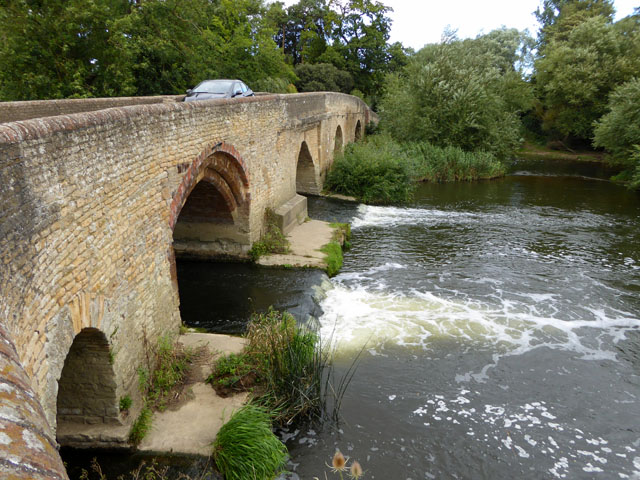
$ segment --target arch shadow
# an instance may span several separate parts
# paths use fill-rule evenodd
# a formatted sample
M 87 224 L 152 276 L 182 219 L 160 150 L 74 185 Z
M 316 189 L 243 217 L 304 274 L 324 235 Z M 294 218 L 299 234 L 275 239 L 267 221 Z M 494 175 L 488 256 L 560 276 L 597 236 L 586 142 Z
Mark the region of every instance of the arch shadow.
M 354 141 L 356 142 L 362 139 L 362 128 L 360 120 L 358 120 L 356 124 L 354 136 Z
M 344 142 L 343 139 L 342 127 L 339 124 L 336 129 L 334 140 L 333 158 L 334 157 L 335 158 L 338 154 L 342 152 Z
M 56 413 L 57 432 L 64 430 L 65 425 L 74 424 L 85 424 L 89 425 L 104 424 L 121 424 L 117 399 L 115 375 L 111 359 L 109 343 L 104 333 L 96 328 L 87 327 L 81 330 L 75 337 L 65 359 L 58 385 Z
M 206 149 L 197 157 L 187 169 L 172 201 L 170 223 L 173 233 L 173 248 L 176 254 L 187 257 L 204 258 L 236 257 L 245 255 L 249 248 L 249 211 L 250 205 L 249 178 L 244 161 L 235 148 L 228 144 L 221 142 Z
M 296 192 L 303 194 L 318 194 L 320 191 L 318 184 L 315 165 L 306 141 L 303 141 L 299 152 L 296 167 Z

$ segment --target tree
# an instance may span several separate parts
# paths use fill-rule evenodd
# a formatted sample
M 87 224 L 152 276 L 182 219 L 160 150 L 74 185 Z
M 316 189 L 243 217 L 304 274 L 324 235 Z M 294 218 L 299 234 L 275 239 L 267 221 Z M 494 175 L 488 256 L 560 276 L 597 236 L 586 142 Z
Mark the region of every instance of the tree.
M 426 141 L 438 146 L 455 146 L 467 151 L 489 151 L 502 158 L 507 156 L 519 145 L 520 138 L 518 113 L 531 107 L 533 99 L 530 89 L 516 70 L 520 45 L 512 42 L 515 35 L 512 31 L 503 30 L 473 39 L 462 41 L 455 39 L 439 44 L 427 45 L 414 56 L 400 74 L 392 74 L 387 77 L 384 95 L 380 105 L 381 125 L 398 141 Z
M 353 79 L 349 73 L 338 69 L 332 64 L 321 63 L 317 64 L 300 64 L 296 66 L 295 71 L 298 80 L 295 84 L 299 92 L 323 91 L 332 91 L 346 93 L 350 93 L 353 89 L 354 84 Z
M 262 0 L 150 0 L 140 1 L 118 0 L 1 0 L 0 17 L 0 98 L 7 100 L 25 99 L 181 93 L 205 78 L 238 77 L 250 83 L 269 78 L 271 84 L 290 84 L 295 77 L 291 66 L 287 65 L 281 50 L 273 41 L 274 33 Z
M 593 135 L 593 123 L 606 112 L 606 99 L 611 91 L 640 71 L 640 29 L 636 24 L 628 22 L 613 24 L 608 16 L 596 15 L 579 22 L 567 31 L 552 37 L 535 64 L 535 78 L 539 97 L 543 105 L 542 122 L 543 128 L 552 136 L 565 140 L 575 140 L 589 143 Z M 576 17 L 569 16 L 566 22 L 572 26 Z
M 332 0 L 330 4 L 332 8 L 338 14 L 333 16 L 331 38 L 334 46 L 341 51 L 346 61 L 346 69 L 353 76 L 356 88 L 369 95 L 377 93 L 383 83 L 384 75 L 388 70 L 387 66 L 390 59 L 388 43 L 391 26 L 391 20 L 387 15 L 392 9 L 375 0 Z
M 611 93 L 607 106 L 608 111 L 595 125 L 593 145 L 597 147 L 602 147 L 611 152 L 616 159 L 628 165 L 630 170 L 636 170 L 636 175 L 640 175 L 640 78 L 635 78 L 619 86 Z M 640 185 L 640 177 L 637 177 L 638 182 Z
M 592 17 L 601 16 L 612 22 L 615 11 L 612 0 L 543 0 L 542 8 L 539 7 L 534 13 L 540 25 L 540 29 L 538 33 L 538 44 L 541 54 L 551 40 L 565 34 L 580 23 Z
M 113 66 L 119 61 L 119 53 L 109 42 L 111 21 L 127 14 L 129 6 L 127 0 L 51 0 L 46 2 L 30 0 L 6 0 L 0 3 L 0 35 L 2 41 L 0 47 L 0 98 L 6 100 L 23 100 L 41 98 L 85 97 L 101 95 L 129 94 L 134 92 L 129 76 Z

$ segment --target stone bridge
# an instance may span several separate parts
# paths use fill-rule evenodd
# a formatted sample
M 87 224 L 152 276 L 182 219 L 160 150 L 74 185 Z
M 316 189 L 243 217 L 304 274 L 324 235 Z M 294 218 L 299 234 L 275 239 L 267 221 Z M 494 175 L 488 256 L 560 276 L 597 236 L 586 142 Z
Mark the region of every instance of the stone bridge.
M 374 115 L 359 98 L 335 93 L 313 93 L 185 103 L 174 97 L 0 103 L 0 150 L 0 369 L 0 474 L 12 471 L 22 445 L 41 455 L 22 462 L 26 478 L 55 477 L 56 466 L 37 459 L 56 445 L 55 435 L 67 427 L 76 434 L 100 424 L 126 428 L 119 411 L 119 399 L 128 394 L 140 406 L 136 372 L 162 335 L 177 333 L 181 323 L 174 253 L 243 258 L 264 230 L 266 209 L 278 211 L 284 229 L 306 217 L 306 199 L 297 193 L 319 193 L 335 152 L 363 135 L 365 126 Z

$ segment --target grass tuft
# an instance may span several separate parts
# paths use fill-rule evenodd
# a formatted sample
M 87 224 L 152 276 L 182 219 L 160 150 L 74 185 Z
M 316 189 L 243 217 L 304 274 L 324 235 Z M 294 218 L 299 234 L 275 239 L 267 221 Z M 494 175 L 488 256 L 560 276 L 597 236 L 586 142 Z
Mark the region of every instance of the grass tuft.
M 343 256 L 342 247 L 337 241 L 333 241 L 321 248 L 322 252 L 326 254 L 325 260 L 327 264 L 327 275 L 330 277 L 337 275 L 341 268 L 343 263 Z
M 228 422 L 222 426 L 213 444 L 213 456 L 217 467 L 226 480 L 244 480 L 248 479 L 263 480 L 270 480 L 279 474 L 283 472 L 287 458 L 287 449 L 271 430 L 271 418 L 265 409 L 258 406 L 249 404 L 245 406 L 234 414 Z
M 298 420 L 319 418 L 324 414 L 326 396 L 328 392 L 323 382 L 328 366 L 328 356 L 322 350 L 317 335 L 313 332 L 297 326 L 294 317 L 288 313 L 270 309 L 267 313 L 253 315 L 246 334 L 248 342 L 242 355 L 230 356 L 217 362 L 209 379 L 213 384 L 231 382 L 236 390 L 245 387 L 246 372 L 249 371 L 257 377 L 251 386 L 255 385 L 253 401 L 271 412 L 276 423 L 284 425 Z

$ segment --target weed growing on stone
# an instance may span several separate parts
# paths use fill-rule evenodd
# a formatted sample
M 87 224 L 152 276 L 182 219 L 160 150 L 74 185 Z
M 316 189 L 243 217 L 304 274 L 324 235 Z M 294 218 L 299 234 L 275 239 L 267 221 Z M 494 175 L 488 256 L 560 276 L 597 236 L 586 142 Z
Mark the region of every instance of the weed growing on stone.
M 119 408 L 120 412 L 125 412 L 129 410 L 132 405 L 132 400 L 129 394 L 126 395 L 120 398 L 119 403 Z
M 167 405 L 167 399 L 171 391 L 182 383 L 188 371 L 189 364 L 191 360 L 191 352 L 180 348 L 169 336 L 163 336 L 158 341 L 158 347 L 154 355 L 148 359 L 149 367 L 139 367 L 138 372 L 139 387 L 143 397 L 143 408 L 131 428 L 129 439 L 133 445 L 138 445 L 150 428 L 153 410 L 164 410 Z
M 290 247 L 289 242 L 278 225 L 275 213 L 270 209 L 266 209 L 265 214 L 265 220 L 266 230 L 259 241 L 255 242 L 250 249 L 249 254 L 253 261 L 257 261 L 262 256 L 270 254 L 284 254 L 289 252 Z
M 212 384 L 218 394 L 224 397 L 232 393 L 244 391 L 251 387 L 257 380 L 257 374 L 252 363 L 252 359 L 246 354 L 232 354 L 217 359 L 212 374 L 207 378 L 207 382 Z
M 146 435 L 151 427 L 152 419 L 152 410 L 146 403 L 140 413 L 132 425 L 129 435 L 129 441 L 131 444 L 136 446 L 140 444 L 140 443 Z
M 265 409 L 258 406 L 249 404 L 245 406 L 234 414 L 228 422 L 222 426 L 214 442 L 213 449 L 213 457 L 218 470 L 223 474 L 226 480 L 244 480 L 248 479 L 263 480 L 269 480 L 283 472 L 287 458 L 287 449 L 274 434 L 272 430 L 270 416 Z

